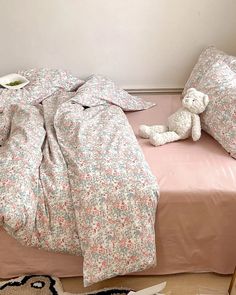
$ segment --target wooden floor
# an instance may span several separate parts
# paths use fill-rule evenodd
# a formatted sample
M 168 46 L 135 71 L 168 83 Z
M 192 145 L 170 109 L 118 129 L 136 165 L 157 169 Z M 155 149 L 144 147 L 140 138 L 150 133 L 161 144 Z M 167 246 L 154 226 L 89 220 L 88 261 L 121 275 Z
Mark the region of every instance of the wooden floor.
M 91 290 L 96 290 L 108 287 L 127 287 L 139 290 L 162 282 L 167 281 L 167 286 L 164 292 L 172 291 L 170 295 L 194 295 L 198 294 L 199 287 L 205 287 L 227 291 L 232 276 L 227 276 L 211 274 L 177 274 L 179 275 L 157 276 L 134 276 L 136 277 L 129 276 L 119 277 L 115 278 L 99 283 L 87 288 L 83 288 L 82 278 L 67 278 L 61 279 L 65 291 L 74 293 L 81 292 L 87 292 Z

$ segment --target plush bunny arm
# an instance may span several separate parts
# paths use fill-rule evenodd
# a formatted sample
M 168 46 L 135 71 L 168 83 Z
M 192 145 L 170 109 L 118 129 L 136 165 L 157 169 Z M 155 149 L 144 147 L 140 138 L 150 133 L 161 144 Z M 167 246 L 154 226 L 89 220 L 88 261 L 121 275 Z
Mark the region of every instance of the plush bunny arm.
M 192 116 L 192 135 L 193 141 L 196 141 L 200 139 L 201 135 L 201 128 L 200 117 L 198 115 L 194 114 Z

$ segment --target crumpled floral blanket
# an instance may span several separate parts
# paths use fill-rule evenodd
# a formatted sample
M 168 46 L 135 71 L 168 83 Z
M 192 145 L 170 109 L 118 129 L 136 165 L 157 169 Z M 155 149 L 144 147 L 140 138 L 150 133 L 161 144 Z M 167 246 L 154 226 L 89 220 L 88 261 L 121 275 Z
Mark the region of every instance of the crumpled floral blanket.
M 41 69 L 19 72 L 32 81 L 23 90 L 0 90 L 0 225 L 4 227 L 8 233 L 25 245 L 37 247 L 53 251 L 65 252 L 83 256 L 84 286 L 118 275 L 122 275 L 150 267 L 155 264 L 156 258 L 154 221 L 158 195 L 158 186 L 152 174 L 123 111 L 140 110 L 153 106 L 152 104 L 132 96 L 117 86 L 110 80 L 101 76 L 91 76 L 86 83 L 62 71 Z

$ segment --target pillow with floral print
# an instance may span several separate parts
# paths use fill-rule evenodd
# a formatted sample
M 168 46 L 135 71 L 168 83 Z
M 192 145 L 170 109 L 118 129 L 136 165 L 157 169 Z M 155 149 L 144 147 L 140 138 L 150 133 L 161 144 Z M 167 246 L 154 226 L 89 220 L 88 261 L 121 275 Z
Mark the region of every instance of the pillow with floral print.
M 183 96 L 185 95 L 188 89 L 193 87 L 194 88 L 198 89 L 198 85 L 202 78 L 206 73 L 211 66 L 218 61 L 222 61 L 226 63 L 232 70 L 236 72 L 236 57 L 228 55 L 225 53 L 212 46 L 210 46 L 203 50 L 196 64 L 193 69 L 191 74 L 186 84 L 185 85 L 183 92 Z
M 201 121 L 203 130 L 204 130 L 217 140 L 232 157 L 236 158 L 236 73 L 226 63 L 221 60 L 213 64 L 198 82 L 198 90 L 206 93 L 209 97 L 210 101 L 204 113 L 201 114 Z
M 76 89 L 85 82 L 70 74 L 65 71 L 57 69 L 31 69 L 29 70 L 20 71 L 17 73 L 27 78 L 31 82 L 23 88 L 18 90 L 0 89 L 0 108 L 7 105 L 18 103 L 35 104 L 40 102 L 47 97 L 51 95 L 61 87 L 67 91 L 72 91 Z
M 99 75 L 94 75 L 89 77 L 85 84 L 80 87 L 75 95 L 72 100 L 76 101 L 76 102 L 88 107 L 97 106 L 103 104 L 112 104 L 116 105 L 120 107 L 125 111 L 134 111 L 143 110 L 151 107 L 155 105 L 154 103 L 146 101 L 138 97 L 130 95 L 128 92 L 122 89 L 111 80 L 109 78 Z

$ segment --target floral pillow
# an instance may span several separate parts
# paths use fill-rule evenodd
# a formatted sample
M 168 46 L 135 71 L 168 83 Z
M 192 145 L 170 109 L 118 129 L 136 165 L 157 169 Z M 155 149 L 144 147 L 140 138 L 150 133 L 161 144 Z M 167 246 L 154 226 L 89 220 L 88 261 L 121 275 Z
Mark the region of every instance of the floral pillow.
M 19 71 L 18 73 L 28 79 L 31 82 L 23 88 L 18 90 L 0 89 L 0 108 L 6 106 L 10 104 L 19 103 L 33 104 L 38 103 L 47 97 L 51 95 L 60 88 L 62 88 L 68 91 L 72 91 L 76 89 L 85 82 L 70 74 L 65 71 L 56 69 L 30 69 L 32 70 Z
M 198 82 L 197 89 L 205 93 L 209 96 L 210 100 L 206 110 L 201 116 L 202 128 L 218 141 L 232 157 L 236 158 L 236 73 L 231 69 L 229 65 L 224 62 L 220 59 L 219 61 L 212 64 Z
M 193 69 L 191 74 L 184 88 L 183 95 L 184 96 L 189 88 L 193 87 L 198 89 L 198 85 L 202 78 L 206 73 L 210 67 L 214 64 L 219 61 L 222 61 L 226 63 L 230 68 L 232 70 L 236 72 L 236 57 L 228 55 L 225 53 L 212 46 L 209 47 L 203 50 L 196 64 Z
M 75 95 L 72 100 L 85 106 L 91 107 L 103 104 L 114 104 L 120 107 L 125 111 L 134 111 L 143 110 L 151 107 L 155 105 L 154 103 L 146 101 L 142 99 L 135 96 L 130 95 L 129 93 L 122 89 L 111 80 L 110 79 L 100 75 L 93 75 L 87 80 L 85 84 L 80 87 Z

